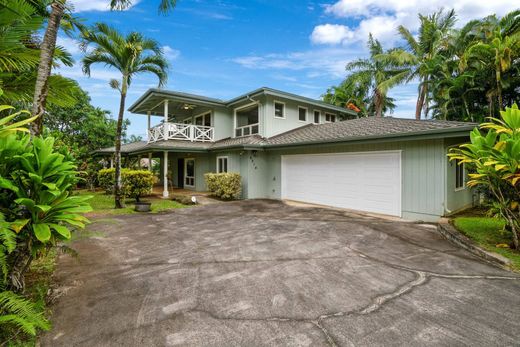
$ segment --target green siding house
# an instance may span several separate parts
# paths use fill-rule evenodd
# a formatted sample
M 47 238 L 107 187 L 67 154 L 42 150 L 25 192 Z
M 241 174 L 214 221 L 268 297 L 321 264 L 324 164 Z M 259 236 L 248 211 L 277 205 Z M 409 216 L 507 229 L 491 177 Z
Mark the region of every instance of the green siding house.
M 173 187 L 205 192 L 204 174 L 208 172 L 237 172 L 242 175 L 243 199 L 263 198 L 291 200 L 395 216 L 412 220 L 434 221 L 472 204 L 473 194 L 465 185 L 464 166 L 448 161 L 446 154 L 450 147 L 468 141 L 470 132 L 476 124 L 459 122 L 390 118 L 357 118 L 354 112 L 316 100 L 268 88 L 261 88 L 227 101 L 190 94 L 151 88 L 131 106 L 128 111 L 148 117 L 148 141 L 123 145 L 122 155 L 161 159 L 163 196 L 168 197 Z M 98 151 L 105 155 L 113 154 L 113 147 Z

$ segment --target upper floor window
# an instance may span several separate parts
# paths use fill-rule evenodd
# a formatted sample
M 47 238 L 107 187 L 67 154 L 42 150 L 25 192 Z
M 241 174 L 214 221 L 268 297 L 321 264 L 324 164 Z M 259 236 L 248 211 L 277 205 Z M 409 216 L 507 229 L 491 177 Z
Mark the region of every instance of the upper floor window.
M 236 125 L 235 132 L 235 136 L 238 137 L 251 135 L 259 133 L 259 107 L 257 103 L 252 105 L 246 106 L 236 110 L 235 113 L 236 120 L 235 118 Z
M 336 122 L 336 115 L 327 113 L 326 112 L 325 117 L 326 122 Z
M 307 121 L 307 108 L 301 107 L 299 107 L 298 110 L 299 116 L 299 120 L 304 122 Z
M 192 119 L 190 118 L 186 118 L 188 119 L 184 119 L 183 122 L 185 124 L 192 124 Z
M 224 173 L 228 172 L 228 157 L 217 157 L 217 173 Z
M 206 126 L 211 126 L 211 112 L 210 112 L 196 116 L 195 117 L 195 125 Z
M 281 102 L 275 101 L 274 103 L 275 115 L 273 115 L 277 118 L 285 118 L 285 104 Z
M 314 113 L 314 117 L 313 121 L 315 124 L 319 124 L 320 123 L 320 119 L 321 113 L 320 111 L 316 111 L 315 109 Z
M 456 159 L 455 162 L 455 167 L 456 165 L 455 172 L 455 190 L 461 190 L 465 188 L 465 165 L 463 162 L 462 164 L 460 159 Z

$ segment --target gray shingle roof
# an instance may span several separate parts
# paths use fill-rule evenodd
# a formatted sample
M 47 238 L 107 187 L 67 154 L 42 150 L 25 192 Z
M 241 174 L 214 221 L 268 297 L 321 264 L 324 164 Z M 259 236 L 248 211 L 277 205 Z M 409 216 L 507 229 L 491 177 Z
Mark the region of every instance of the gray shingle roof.
M 316 125 L 312 124 L 295 129 L 267 139 L 266 145 L 271 146 L 315 142 L 346 141 L 362 138 L 372 138 L 421 134 L 447 132 L 454 130 L 471 130 L 477 124 L 464 122 L 429 120 L 423 120 L 407 119 L 388 117 L 379 118 L 375 117 L 366 117 L 339 122 Z
M 313 143 L 342 142 L 364 139 L 371 139 L 442 133 L 446 133 L 454 131 L 471 131 L 477 124 L 473 123 L 435 120 L 420 120 L 386 117 L 380 118 L 369 117 L 316 125 L 312 123 L 269 138 L 263 138 L 258 135 L 244 137 L 223 139 L 216 142 L 195 142 L 175 140 L 161 141 L 148 144 L 143 141 L 122 145 L 122 153 L 135 153 L 153 149 L 158 150 L 192 150 L 207 151 L 237 147 L 272 147 Z M 114 146 L 97 151 L 99 153 L 114 153 Z

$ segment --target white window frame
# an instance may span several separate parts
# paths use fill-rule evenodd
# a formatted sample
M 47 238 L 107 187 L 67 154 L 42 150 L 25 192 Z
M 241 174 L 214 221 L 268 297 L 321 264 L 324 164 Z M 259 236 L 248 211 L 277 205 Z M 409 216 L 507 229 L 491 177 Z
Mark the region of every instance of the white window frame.
M 298 120 L 301 122 L 305 122 L 305 124 L 308 120 L 308 109 L 307 107 L 299 106 L 298 107 Z M 300 117 L 300 109 L 304 109 L 305 111 L 305 120 L 301 120 Z
M 466 189 L 466 178 L 465 163 L 459 164 L 457 163 L 461 161 L 459 159 L 455 159 L 454 163 L 455 167 L 455 191 L 461 191 Z M 460 171 L 458 170 L 462 170 L 462 186 L 457 186 L 457 180 L 459 175 L 458 175 Z
M 260 102 L 256 101 L 255 102 L 249 103 L 247 104 L 233 109 L 233 138 L 236 138 L 237 120 L 237 112 L 244 109 L 257 105 L 258 109 L 259 116 L 258 123 L 258 131 L 257 135 L 261 133 L 260 125 L 261 119 L 262 106 Z M 253 135 L 251 134 L 249 135 L 244 135 L 247 136 Z M 243 137 L 244 136 L 239 136 L 239 137 Z
M 335 114 L 326 112 L 325 115 L 325 122 L 328 123 L 333 123 L 337 121 L 337 115 Z M 330 121 L 327 121 L 327 115 L 333 116 L 334 118 L 334 122 Z
M 322 112 L 319 110 L 314 109 L 313 112 L 312 119 L 312 123 L 315 124 L 320 124 L 321 122 L 321 116 Z M 316 113 L 318 113 L 318 122 L 315 121 Z
M 285 119 L 286 117 L 286 106 L 285 102 L 277 101 L 279 100 L 274 100 L 273 103 L 273 115 L 275 119 Z M 283 105 L 283 115 L 282 117 L 276 116 L 276 104 L 280 104 Z
M 193 122 L 192 117 L 190 117 L 185 119 L 181 122 L 184 124 L 193 124 Z
M 227 156 L 217 156 L 216 161 L 216 172 L 219 173 L 225 173 L 229 172 L 229 157 Z M 225 160 L 226 162 L 226 171 L 222 171 L 220 165 L 220 160 Z
M 193 124 L 196 124 L 196 121 L 197 119 L 202 117 L 204 119 L 203 117 L 209 114 L 210 120 L 210 127 L 213 126 L 213 122 L 212 111 L 208 111 L 204 112 L 194 116 L 193 119 L 194 119 Z M 201 126 L 205 126 L 203 123 Z

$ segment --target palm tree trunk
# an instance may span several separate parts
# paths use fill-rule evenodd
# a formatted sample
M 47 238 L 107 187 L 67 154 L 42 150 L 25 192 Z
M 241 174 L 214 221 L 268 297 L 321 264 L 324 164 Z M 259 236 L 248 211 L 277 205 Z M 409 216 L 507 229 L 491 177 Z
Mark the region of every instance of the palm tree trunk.
M 32 107 L 32 116 L 40 116 L 32 124 L 31 129 L 31 133 L 36 136 L 41 134 L 43 126 L 43 117 L 48 90 L 48 80 L 50 76 L 52 67 L 52 63 L 60 22 L 64 12 L 64 1 L 56 0 L 51 3 L 51 11 L 48 23 L 40 49 L 40 62 L 38 68 Z
M 122 195 L 121 163 L 121 145 L 122 129 L 124 114 L 126 95 L 126 87 L 123 87 L 121 94 L 120 105 L 117 123 L 116 133 L 115 148 L 115 182 L 114 186 L 115 208 L 117 209 L 124 208 L 124 198 Z M 127 84 L 124 80 L 122 84 Z
M 375 99 L 374 101 L 375 105 L 376 117 L 382 117 L 383 99 L 383 98 L 379 91 L 377 90 L 376 89 L 375 95 Z
M 416 105 L 415 119 L 420 120 L 421 118 L 421 114 L 424 103 L 425 94 L 424 89 L 424 85 L 421 85 L 419 89 L 419 93 Z

